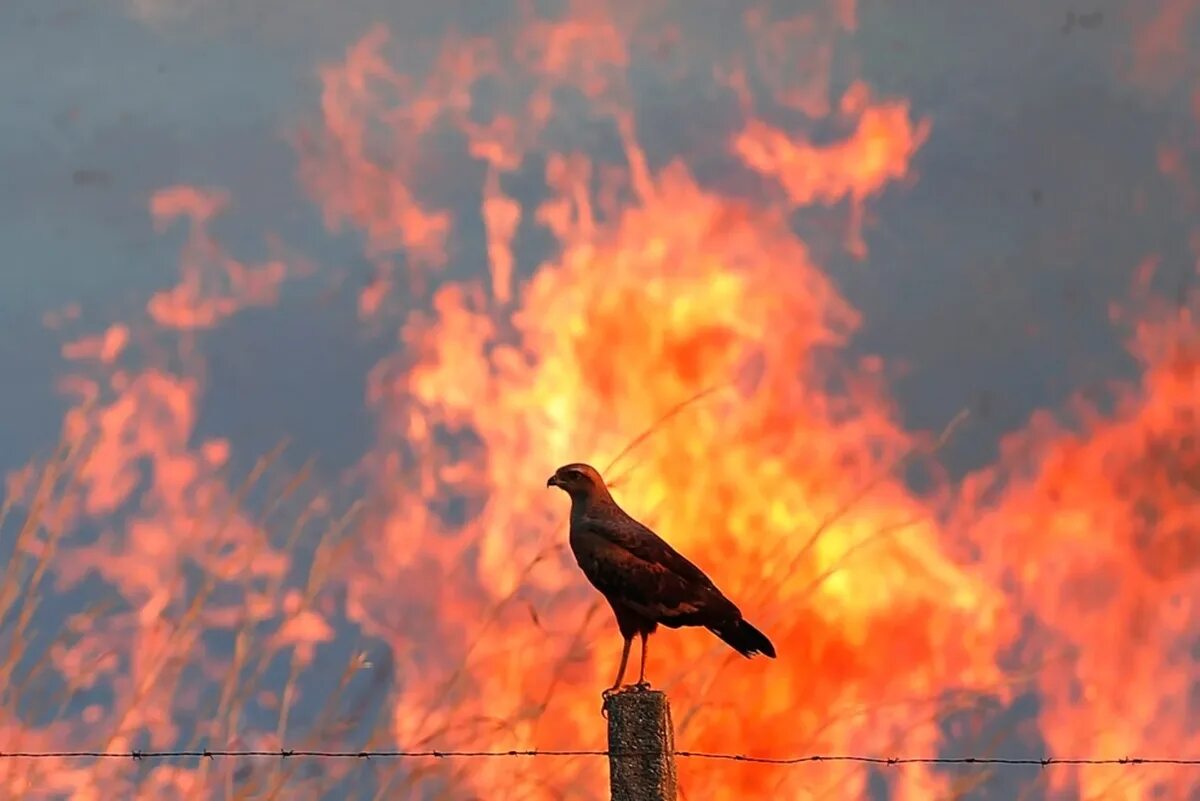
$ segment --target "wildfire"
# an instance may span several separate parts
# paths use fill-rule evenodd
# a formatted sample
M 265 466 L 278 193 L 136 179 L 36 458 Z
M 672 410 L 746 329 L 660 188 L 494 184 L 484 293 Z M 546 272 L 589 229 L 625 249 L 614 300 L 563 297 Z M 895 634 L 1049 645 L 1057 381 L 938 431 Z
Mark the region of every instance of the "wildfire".
M 367 31 L 338 60 L 320 65 L 319 119 L 295 137 L 299 177 L 331 232 L 356 231 L 375 272 L 356 300 L 361 323 L 393 332 L 398 347 L 363 379 L 376 438 L 346 482 L 364 498 L 347 514 L 301 470 L 281 476 L 273 453 L 234 479 L 238 444 L 198 425 L 209 383 L 203 337 L 252 307 L 271 306 L 314 269 L 279 245 L 263 264 L 239 260 L 212 233 L 214 220 L 237 209 L 222 190 L 169 186 L 151 197 L 149 211 L 164 236 L 186 223 L 177 285 L 153 294 L 141 315 L 65 343 L 62 389 L 76 401 L 63 423 L 63 453 L 9 476 L 7 498 L 33 521 L 16 532 L 12 576 L 55 600 L 49 619 L 62 635 L 44 648 L 63 706 L 58 715 L 30 711 L 10 692 L 0 722 L 0 751 L 180 746 L 510 749 L 602 749 L 599 697 L 621 646 L 614 625 L 566 553 L 563 500 L 543 486 L 548 470 L 581 460 L 601 467 L 623 506 L 692 556 L 774 641 L 780 659 L 745 662 L 698 631 L 665 631 L 651 641 L 649 679 L 670 694 L 681 748 L 771 756 L 831 753 L 932 755 L 947 747 L 947 719 L 1037 692 L 1039 733 L 1054 756 L 1200 753 L 1190 715 L 1200 461 L 1195 444 L 1200 381 L 1193 305 L 1132 317 L 1143 376 L 1108 414 L 1090 408 L 1074 429 L 1043 415 L 1010 439 L 1000 463 L 931 499 L 906 485 L 901 464 L 930 457 L 930 438 L 904 430 L 889 398 L 883 361 L 845 356 L 861 318 L 790 224 L 792 213 L 817 204 L 845 209 L 845 250 L 865 259 L 870 204 L 914 176 L 912 161 L 937 128 L 901 98 L 882 97 L 861 79 L 833 95 L 830 63 L 859 20 L 854 3 L 840 0 L 782 20 L 755 9 L 732 21 L 729 43 L 706 49 L 662 7 L 585 4 L 551 17 L 527 5 L 483 35 L 451 31 L 435 47 L 406 52 L 382 24 Z M 6 796 L 172 798 L 298 797 L 603 798 L 602 760 L 495 760 L 322 767 L 46 762 L 0 762 Z M 818 762 L 797 768 L 684 760 L 680 779 L 688 799 L 871 797 L 862 766 Z M 682 145 L 643 126 L 637 77 L 686 88 L 702 81 L 717 95 L 710 140 Z M 1177 770 L 1049 772 L 1050 790 L 1079 798 L 1183 798 L 1193 782 Z M 888 771 L 892 798 L 923 799 L 966 793 L 970 782 L 916 764 Z M 18 651 L 36 644 L 18 592 L 0 593 L 0 612 L 17 619 L 0 679 L 9 688 L 34 681 Z M 75 307 L 46 319 L 66 331 L 82 325 Z M 827 118 L 839 136 L 817 138 L 804 120 Z
M 1197 423 L 1200 418 L 1200 345 L 1195 316 L 1199 297 L 1176 309 L 1156 301 L 1136 317 L 1132 349 L 1145 368 L 1140 387 L 1125 389 L 1109 415 L 1081 403 L 1082 430 L 1069 432 L 1044 415 L 1007 443 L 1004 467 L 971 476 L 962 490 L 972 537 L 997 585 L 1006 587 L 1017 609 L 1031 615 L 1036 630 L 1025 644 L 1023 666 L 1042 700 L 1041 731 L 1052 753 L 1125 754 L 1149 751 L 1169 755 L 1194 753 L 1200 742 L 1191 720 L 1189 696 L 1200 674 L 1193 654 L 1197 596 L 1193 578 L 1200 553 L 1200 453 L 1197 449 Z M 1093 767 L 1077 772 L 1057 771 L 1047 781 L 1055 791 L 1077 790 L 1081 797 L 1187 798 L 1195 780 L 1177 770 L 1116 771 L 1110 767 Z M 997 485 L 1005 490 L 996 502 L 983 501 Z M 1155 267 L 1149 262 L 1140 273 L 1143 287 Z

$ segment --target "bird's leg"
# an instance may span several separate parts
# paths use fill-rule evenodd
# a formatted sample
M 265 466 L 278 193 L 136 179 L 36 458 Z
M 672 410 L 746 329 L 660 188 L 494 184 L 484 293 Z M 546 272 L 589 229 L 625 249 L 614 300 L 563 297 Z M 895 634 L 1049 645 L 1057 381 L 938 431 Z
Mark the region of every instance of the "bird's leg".
M 601 711 L 602 715 L 606 717 L 607 703 L 608 698 L 616 692 L 620 687 L 627 665 L 628 659 L 632 644 L 632 636 L 625 637 L 622 655 L 616 678 L 613 685 L 602 692 L 602 707 Z
M 641 654 L 639 679 L 635 687 L 642 689 L 647 689 L 651 686 L 645 678 L 647 655 L 648 634 L 645 632 L 640 632 L 641 644 Z
M 605 698 L 606 697 L 619 689 L 625 672 L 632 644 L 632 637 L 625 637 L 622 654 L 616 678 L 613 685 L 604 691 Z

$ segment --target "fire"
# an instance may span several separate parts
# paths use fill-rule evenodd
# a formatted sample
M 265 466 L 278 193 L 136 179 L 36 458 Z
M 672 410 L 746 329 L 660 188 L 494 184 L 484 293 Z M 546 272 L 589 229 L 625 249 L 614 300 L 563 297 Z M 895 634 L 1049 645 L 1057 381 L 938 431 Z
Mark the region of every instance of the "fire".
M 1187 31 L 1194 25 L 1198 7 L 1194 0 L 1157 0 L 1143 5 L 1131 6 L 1126 15 L 1132 25 L 1132 53 L 1126 69 L 1128 80 L 1147 91 L 1163 91 L 1182 84 L 1194 72 L 1194 57 L 1186 43 Z
M 650 640 L 649 680 L 670 693 L 681 749 L 785 757 L 808 754 L 933 755 L 967 741 L 956 724 L 1035 692 L 1038 734 L 1055 757 L 1200 752 L 1189 718 L 1196 539 L 1196 418 L 1200 379 L 1194 303 L 1129 316 L 1142 375 L 1110 412 L 1088 407 L 1075 427 L 1043 414 L 1009 439 L 999 463 L 927 496 L 904 482 L 912 460 L 936 466 L 931 437 L 905 430 L 888 394 L 889 368 L 881 358 L 846 355 L 862 319 L 790 219 L 815 204 L 845 211 L 845 252 L 865 259 L 872 203 L 916 179 L 913 162 L 937 129 L 908 102 L 853 79 L 834 94 L 831 65 L 860 24 L 854 2 L 834 0 L 797 15 L 721 11 L 722 44 L 706 43 L 704 26 L 659 4 L 579 3 L 551 16 L 526 3 L 484 32 L 455 31 L 411 49 L 381 23 L 317 70 L 316 120 L 294 135 L 299 180 L 331 233 L 354 232 L 374 272 L 355 300 L 360 323 L 397 344 L 362 380 L 376 437 L 342 486 L 273 452 L 260 459 L 201 425 L 207 395 L 234 390 L 210 382 L 204 338 L 250 309 L 288 303 L 283 289 L 318 270 L 273 239 L 268 260 L 244 261 L 213 232 L 237 199 L 219 187 L 164 186 L 147 209 L 161 235 L 182 237 L 177 284 L 152 294 L 136 317 L 87 329 L 79 305 L 45 315 L 66 336 L 62 449 L 9 476 L 0 521 L 16 534 L 0 618 L 13 619 L 0 684 L 63 699 L 60 712 L 29 711 L 12 690 L 0 718 L 0 751 L 201 747 L 265 748 L 603 749 L 599 691 L 611 681 L 621 646 L 615 625 L 565 549 L 565 501 L 544 480 L 561 463 L 585 460 L 603 469 L 619 502 L 699 563 L 776 645 L 779 659 L 745 661 L 701 630 L 663 631 Z M 604 798 L 604 761 L 500 758 L 387 765 L 256 763 L 0 762 L 5 796 L 92 798 L 328 797 Z M 864 767 L 830 762 L 788 767 L 682 760 L 679 771 L 687 799 L 871 797 Z M 1183 798 L 1193 782 L 1181 770 L 1086 767 L 1047 771 L 1039 781 L 1066 798 Z M 916 765 L 888 770 L 891 797 L 919 799 L 965 794 L 974 780 Z M 1143 54 L 1176 46 L 1169 30 L 1186 5 L 1170 2 L 1140 32 Z M 697 115 L 698 123 L 655 130 L 642 92 Z M 1182 151 L 1163 146 L 1163 171 L 1184 175 Z M 54 678 L 35 686 L 34 656 Z M 58 635 L 40 641 L 33 620 Z
M 370 384 L 370 399 L 381 420 L 379 447 L 365 465 L 386 505 L 376 513 L 363 567 L 348 577 L 350 617 L 406 657 L 391 732 L 400 744 L 479 748 L 555 748 L 568 741 L 601 747 L 597 693 L 611 678 L 620 639 L 565 553 L 562 502 L 544 491 L 544 477 L 559 464 L 581 458 L 605 466 L 643 432 L 650 432 L 607 470 L 621 502 L 702 563 L 775 639 L 782 661 L 743 663 L 701 633 L 673 632 L 651 640 L 651 675 L 677 698 L 681 740 L 693 748 L 783 754 L 810 751 L 887 750 L 898 739 L 921 750 L 936 744 L 941 692 L 948 687 L 996 690 L 1003 681 L 991 658 L 1006 629 L 998 592 L 943 555 L 932 511 L 887 471 L 914 444 L 879 394 L 877 364 L 838 372 L 827 363 L 859 321 L 787 226 L 780 208 L 729 199 L 700 185 L 682 161 L 652 169 L 628 112 L 599 105 L 624 142 L 625 171 L 578 155 L 548 158 L 543 177 L 550 195 L 537 208 L 522 210 L 500 187 L 522 157 L 495 145 L 497 128 L 510 148 L 537 141 L 544 117 L 531 112 L 525 128 L 464 126 L 474 152 L 488 163 L 481 206 L 492 270 L 489 281 L 452 282 L 432 295 L 432 311 L 403 325 L 403 358 L 380 366 Z M 911 120 L 903 104 L 877 104 L 858 86 L 840 104 L 857 131 L 843 144 L 815 149 L 753 118 L 731 146 L 750 166 L 777 177 L 794 205 L 852 197 L 858 205 L 904 174 L 929 125 Z M 406 146 L 388 160 L 405 164 L 425 143 L 413 140 L 412 115 L 375 96 L 375 107 L 362 103 L 373 80 L 385 75 L 390 89 L 402 84 L 376 55 L 386 37 L 376 30 L 337 67 L 324 67 L 328 141 L 312 146 L 306 175 L 378 175 L 375 163 L 359 164 L 369 130 L 392 127 Z M 737 798 L 823 786 L 862 786 L 864 773 L 837 768 L 787 772 L 685 764 L 688 792 L 707 798 Z M 493 763 L 460 774 L 473 792 L 556 797 L 575 781 L 602 788 L 602 764 Z M 513 294 L 513 233 L 522 218 L 534 218 L 559 242 L 559 256 L 540 266 Z M 529 95 L 543 99 L 545 80 L 571 80 L 553 43 L 572 36 L 575 22 L 546 38 Z M 912 770 L 898 784 L 919 796 L 946 784 L 926 771 Z M 387 175 L 391 195 L 419 205 L 403 169 Z M 584 93 L 605 98 L 622 93 L 583 71 Z M 597 175 L 618 179 L 617 192 L 593 196 Z M 423 239 L 404 251 L 414 262 L 430 263 Z M 457 122 L 464 113 L 452 103 L 441 111 Z M 397 586 L 408 588 L 402 609 L 394 600 Z M 456 57 L 455 68 L 489 58 Z M 371 213 L 361 223 L 368 232 L 379 228 Z M 450 675 L 423 666 L 459 665 Z M 417 131 L 436 127 L 425 111 Z M 426 109 L 419 94 L 406 108 Z
M 849 504 L 910 443 L 864 384 L 860 396 L 830 397 L 816 357 L 842 341 L 855 319 L 777 216 L 736 207 L 700 189 L 682 168 L 658 175 L 651 196 L 626 211 L 610 230 L 567 229 L 563 257 L 530 280 L 514 318 L 517 340 L 505 342 L 482 308 L 479 291 L 446 290 L 435 303 L 438 315 L 406 337 L 420 361 L 405 377 L 406 399 L 381 411 L 419 452 L 418 463 L 445 465 L 422 483 L 401 473 L 384 475 L 387 487 L 414 486 L 412 495 L 399 490 L 370 559 L 379 572 L 352 578 L 351 591 L 363 609 L 378 608 L 397 580 L 436 589 L 437 646 L 464 672 L 454 718 L 509 721 L 502 732 L 485 723 L 456 731 L 455 744 L 549 748 L 568 739 L 598 742 L 596 690 L 609 681 L 620 642 L 606 613 L 588 617 L 589 597 L 563 550 L 562 509 L 534 477 L 576 457 L 603 464 L 642 430 L 656 430 L 611 471 L 619 500 L 699 560 L 769 633 L 782 655 L 779 663 L 743 663 L 702 633 L 674 632 L 651 639 L 651 675 L 682 704 L 680 736 L 691 748 L 781 754 L 817 750 L 887 749 L 895 736 L 922 747 L 936 741 L 937 693 L 944 686 L 986 687 L 1000 682 L 990 656 L 1000 629 L 998 594 L 941 555 L 931 513 L 893 479 L 881 480 L 859 503 Z M 736 798 L 842 781 L 843 769 L 786 773 L 685 764 L 684 779 L 705 798 Z M 400 741 L 419 741 L 433 732 L 409 727 L 441 691 L 442 676 L 404 691 L 394 712 Z M 465 521 L 412 520 L 412 511 L 448 495 L 466 495 L 471 509 Z M 457 454 L 423 432 L 471 431 L 480 444 Z M 480 792 L 502 780 L 512 786 L 512 765 L 469 774 Z M 656 420 L 699 388 L 714 390 L 656 428 Z M 530 792 L 557 772 L 534 765 L 522 774 Z M 937 788 L 934 778 L 914 772 L 907 780 L 916 793 Z M 875 735 L 864 739 L 859 714 L 870 714 Z M 490 614 L 497 620 L 484 631 L 469 622 Z M 534 626 L 518 600 L 537 611 Z
M 287 267 L 282 260 L 274 260 L 263 265 L 247 266 L 226 254 L 207 231 L 207 225 L 214 217 L 227 209 L 231 199 L 223 192 L 180 186 L 161 190 L 151 200 L 151 212 L 160 230 L 179 217 L 189 218 L 193 225 L 181 259 L 181 282 L 170 290 L 156 294 L 149 302 L 147 310 L 154 322 L 163 327 L 185 329 L 208 328 L 250 305 L 273 305 L 278 299 L 278 289 L 286 277 Z
M 906 103 L 897 102 L 871 106 L 869 88 L 858 82 L 842 98 L 839 110 L 855 121 L 855 130 L 851 137 L 831 147 L 819 147 L 803 142 L 758 120 L 751 120 L 734 145 L 747 165 L 759 172 L 777 177 L 792 204 L 803 207 L 818 202 L 831 205 L 846 198 L 852 200 L 852 216 L 846 245 L 859 258 L 866 256 L 866 246 L 862 236 L 864 205 L 866 199 L 881 192 L 888 185 L 907 176 L 910 159 L 929 136 L 929 122 L 912 123 Z
M 1200 418 L 1200 330 L 1195 326 L 1199 295 L 1180 308 L 1146 299 L 1147 308 L 1132 317 L 1131 349 L 1145 368 L 1140 385 L 1122 390 L 1113 412 L 1106 415 L 1081 403 L 1082 430 L 1069 432 L 1044 415 L 1006 444 L 1005 466 L 973 476 L 964 487 L 972 538 L 997 584 L 1008 588 L 1018 610 L 1029 615 L 1036 630 L 1025 647 L 1023 663 L 1042 700 L 1041 729 L 1051 753 L 1191 755 L 1200 745 L 1189 711 L 1189 697 L 1200 672 L 1192 653 L 1198 600 L 1193 575 L 1200 562 L 1200 454 L 1197 450 L 1197 422 Z M 1094 767 L 1052 773 L 1046 780 L 1055 791 L 1077 790 L 1081 797 L 1145 799 L 1190 797 L 1195 777 L 1176 768 L 1131 771 Z M 997 484 L 1005 489 L 997 502 L 982 502 Z M 1143 286 L 1153 274 L 1154 263 L 1145 264 L 1140 274 Z

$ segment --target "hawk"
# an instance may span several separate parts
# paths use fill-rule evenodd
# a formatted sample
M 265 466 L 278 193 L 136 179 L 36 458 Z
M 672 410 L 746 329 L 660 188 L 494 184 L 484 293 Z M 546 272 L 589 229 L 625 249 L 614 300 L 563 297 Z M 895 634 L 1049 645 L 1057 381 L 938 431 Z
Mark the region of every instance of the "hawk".
M 671 629 L 686 626 L 703 626 L 746 658 L 759 653 L 775 659 L 776 651 L 767 637 L 743 618 L 739 608 L 722 593 L 705 573 L 648 528 L 623 511 L 610 494 L 600 473 L 588 464 L 574 463 L 562 466 L 547 480 L 547 486 L 562 489 L 571 499 L 569 542 L 577 563 L 590 583 L 603 595 L 611 607 L 625 644 L 614 684 L 603 692 L 606 697 L 621 688 L 634 636 L 641 638 L 641 663 L 637 688 L 650 687 L 645 678 L 647 638 L 660 624 Z

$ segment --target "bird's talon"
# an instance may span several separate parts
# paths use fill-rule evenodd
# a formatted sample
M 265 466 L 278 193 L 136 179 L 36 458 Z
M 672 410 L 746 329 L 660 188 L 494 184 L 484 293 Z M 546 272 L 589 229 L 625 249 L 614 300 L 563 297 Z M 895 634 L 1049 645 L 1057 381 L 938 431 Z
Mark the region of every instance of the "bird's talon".
M 632 686 L 631 689 L 639 691 L 646 691 L 651 689 L 651 684 L 647 681 L 642 680 Z
M 601 713 L 603 718 L 607 719 L 607 707 L 608 701 L 612 696 L 618 692 L 620 688 L 617 686 L 604 689 L 602 692 L 602 700 Z

